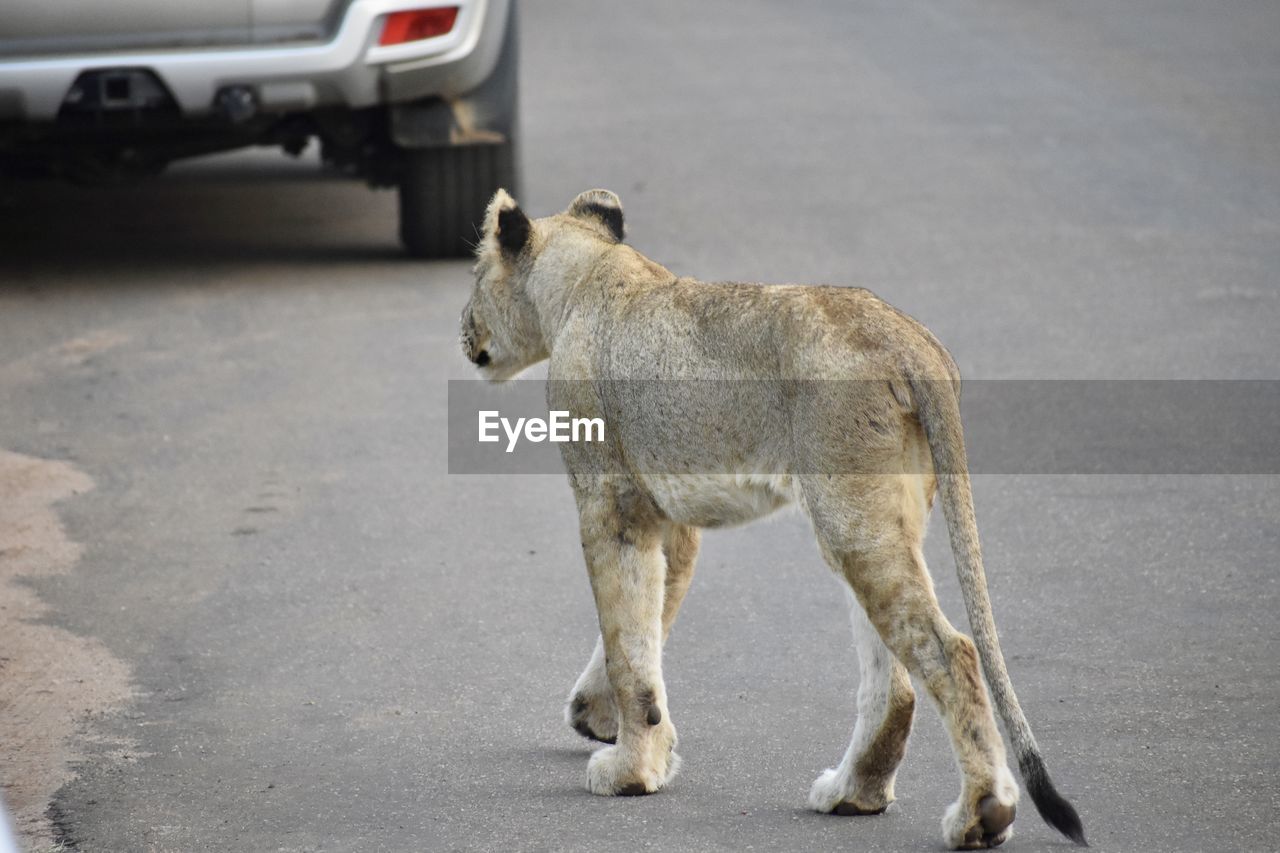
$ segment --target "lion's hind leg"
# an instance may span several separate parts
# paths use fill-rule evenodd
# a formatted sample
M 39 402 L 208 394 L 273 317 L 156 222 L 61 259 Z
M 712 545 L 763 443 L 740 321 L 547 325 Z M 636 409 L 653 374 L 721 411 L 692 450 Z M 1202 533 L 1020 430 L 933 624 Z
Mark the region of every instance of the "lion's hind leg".
M 808 481 L 807 507 L 828 562 L 848 581 L 869 621 L 885 645 L 927 691 L 946 724 L 962 777 L 961 795 L 943 817 L 944 840 L 953 848 L 972 849 L 998 846 L 1010 836 L 1019 791 L 1007 766 L 1005 749 L 993 714 L 973 641 L 953 627 L 939 607 L 922 553 L 925 492 L 920 478 L 908 475 L 847 475 Z
M 914 714 L 915 696 L 906 670 L 885 645 L 851 591 L 846 587 L 855 642 L 860 665 L 860 678 L 857 696 L 857 719 L 850 744 L 839 766 L 825 771 L 813 784 L 809 798 L 810 807 L 819 812 L 846 815 L 881 814 L 893 800 L 896 771 L 904 756 Z

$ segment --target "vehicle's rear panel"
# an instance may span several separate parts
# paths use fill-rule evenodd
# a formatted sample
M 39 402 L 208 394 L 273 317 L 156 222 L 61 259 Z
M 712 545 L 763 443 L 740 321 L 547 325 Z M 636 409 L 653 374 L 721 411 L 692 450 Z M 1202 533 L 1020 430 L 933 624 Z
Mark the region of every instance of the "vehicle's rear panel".
M 340 25 L 344 13 L 351 0 L 252 0 L 252 28 L 253 40 L 258 43 L 276 43 L 326 40 L 334 34 Z
M 0 58 L 197 47 L 246 43 L 252 40 L 251 0 L 212 0 L 208 2 L 187 2 L 179 0 L 3 0 L 0 16 Z
M 351 0 L 208 0 L 199 3 L 188 0 L 0 0 L 0 58 L 39 57 L 243 45 L 327 41 L 336 31 Z

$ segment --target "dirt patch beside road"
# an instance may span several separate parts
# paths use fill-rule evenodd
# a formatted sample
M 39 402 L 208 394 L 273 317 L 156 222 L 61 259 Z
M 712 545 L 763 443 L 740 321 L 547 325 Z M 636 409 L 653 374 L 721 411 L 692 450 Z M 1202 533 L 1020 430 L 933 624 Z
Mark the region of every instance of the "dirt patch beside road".
M 20 841 L 32 846 L 53 842 L 53 828 L 46 813 L 54 792 L 74 776 L 70 764 L 78 758 L 87 720 L 124 703 L 131 696 L 128 668 L 98 642 L 37 621 L 49 611 L 23 579 L 66 573 L 79 559 L 82 548 L 67 537 L 52 506 L 58 501 L 92 489 L 92 480 L 69 464 L 0 451 L 0 793 L 11 812 Z

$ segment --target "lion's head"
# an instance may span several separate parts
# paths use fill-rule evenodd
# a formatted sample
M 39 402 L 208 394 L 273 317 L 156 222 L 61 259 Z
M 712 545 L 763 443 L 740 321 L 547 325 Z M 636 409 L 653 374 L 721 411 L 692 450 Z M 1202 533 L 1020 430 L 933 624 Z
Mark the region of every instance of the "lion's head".
M 476 249 L 475 284 L 461 319 L 461 344 L 463 353 L 489 381 L 504 381 L 548 357 L 551 343 L 544 334 L 550 318 L 542 316 L 550 304 L 563 306 L 563 289 L 579 278 L 602 253 L 622 240 L 624 228 L 621 202 L 613 192 L 597 189 L 581 193 L 562 214 L 531 220 L 507 192 L 499 188 L 487 207 L 480 241 Z

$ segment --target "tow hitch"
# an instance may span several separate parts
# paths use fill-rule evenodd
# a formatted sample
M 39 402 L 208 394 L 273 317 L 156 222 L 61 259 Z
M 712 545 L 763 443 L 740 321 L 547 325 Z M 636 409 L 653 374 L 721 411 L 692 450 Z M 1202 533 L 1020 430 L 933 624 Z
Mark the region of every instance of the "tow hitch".
M 125 69 L 89 70 L 80 74 L 67 92 L 59 114 L 60 120 L 86 120 L 104 122 L 139 122 L 150 116 L 177 112 L 177 106 L 172 96 L 153 72 L 147 69 Z

